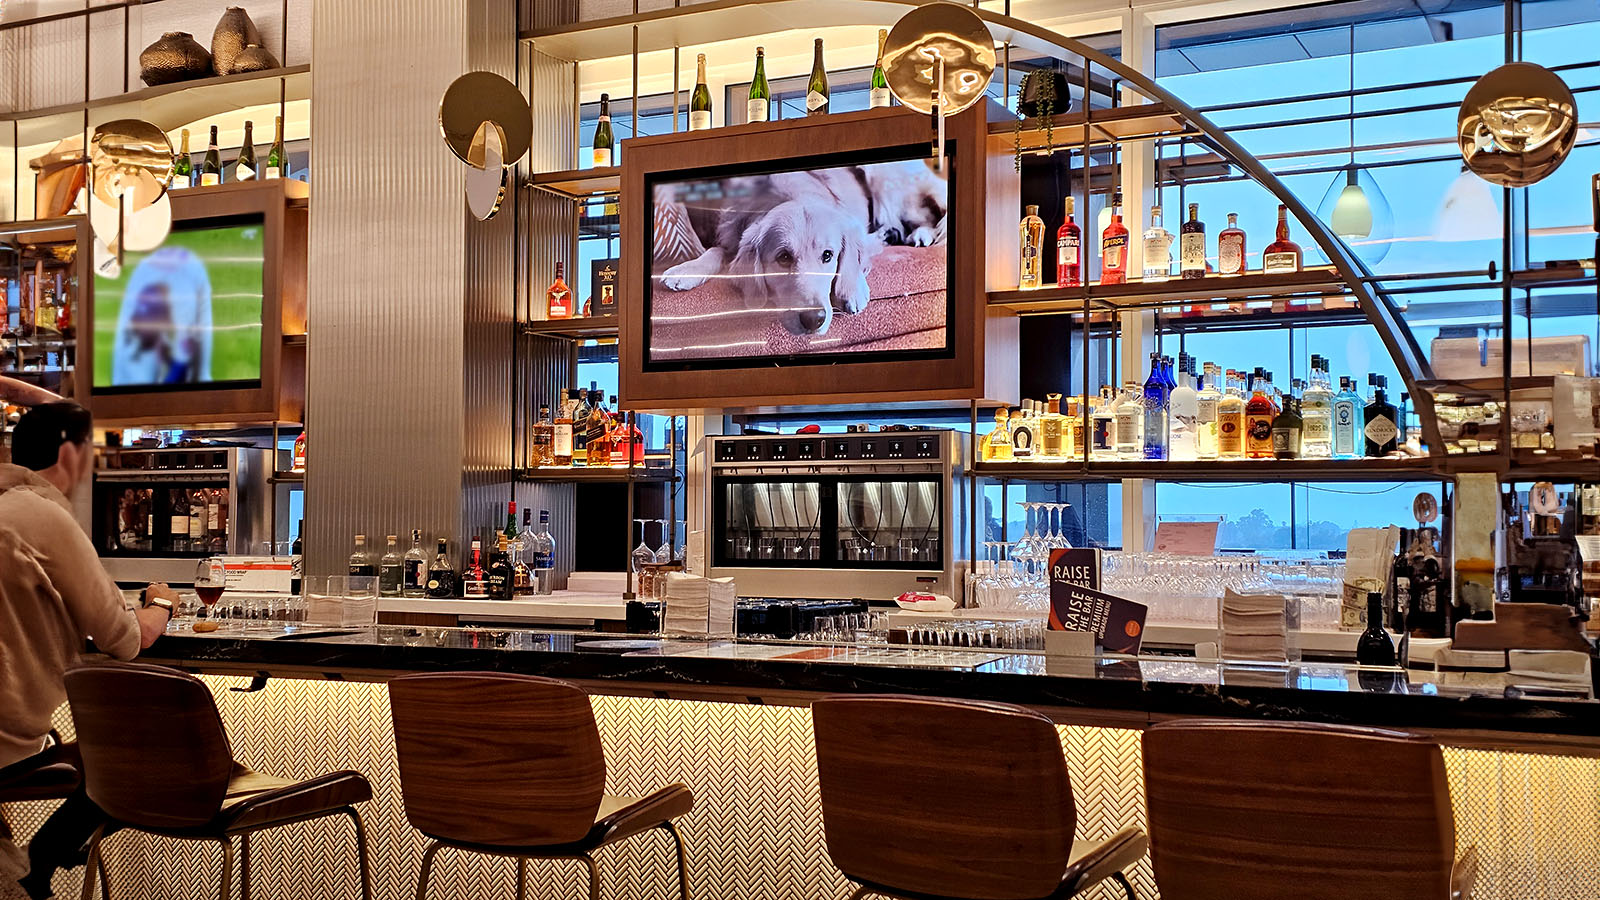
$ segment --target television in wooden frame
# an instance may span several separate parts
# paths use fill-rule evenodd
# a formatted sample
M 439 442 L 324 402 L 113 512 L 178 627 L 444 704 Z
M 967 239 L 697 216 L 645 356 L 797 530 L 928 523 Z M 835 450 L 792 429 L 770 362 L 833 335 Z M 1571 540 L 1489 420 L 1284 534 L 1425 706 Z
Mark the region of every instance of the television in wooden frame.
M 1012 312 L 991 312 L 986 306 L 986 237 L 1001 206 L 986 195 L 987 168 L 995 163 L 987 150 L 987 128 L 979 106 L 947 121 L 949 222 L 947 301 L 948 352 L 818 354 L 816 358 L 771 353 L 744 357 L 674 361 L 651 357 L 652 293 L 654 239 L 652 186 L 742 174 L 804 171 L 850 163 L 932 155 L 930 119 L 902 108 L 877 109 L 632 139 L 623 143 L 620 216 L 623 245 L 621 260 L 620 398 L 631 409 L 693 413 L 706 410 L 849 404 L 967 405 L 974 400 L 1013 403 L 1017 392 L 1016 317 Z

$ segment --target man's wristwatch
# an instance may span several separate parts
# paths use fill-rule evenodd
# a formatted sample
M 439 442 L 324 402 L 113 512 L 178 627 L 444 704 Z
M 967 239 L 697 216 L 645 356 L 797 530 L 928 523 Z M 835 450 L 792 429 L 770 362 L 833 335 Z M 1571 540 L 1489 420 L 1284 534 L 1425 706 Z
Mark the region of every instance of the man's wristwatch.
M 174 613 L 174 606 L 172 602 L 164 598 L 155 597 L 147 599 L 146 606 L 148 607 L 152 606 L 164 609 L 168 614 L 170 619 Z

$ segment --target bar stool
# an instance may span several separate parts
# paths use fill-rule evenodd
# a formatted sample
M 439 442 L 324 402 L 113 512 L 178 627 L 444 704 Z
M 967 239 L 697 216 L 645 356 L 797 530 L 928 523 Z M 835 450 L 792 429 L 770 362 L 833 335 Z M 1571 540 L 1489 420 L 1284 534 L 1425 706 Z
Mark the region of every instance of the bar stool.
M 240 837 L 240 899 L 250 900 L 250 837 L 256 831 L 336 815 L 349 815 L 354 827 L 363 900 L 372 900 L 364 824 L 354 805 L 372 798 L 370 783 L 358 772 L 340 771 L 299 782 L 254 772 L 233 759 L 228 739 L 210 691 L 196 678 L 161 666 L 130 664 L 83 666 L 67 671 L 65 682 L 78 738 L 88 795 L 117 826 L 166 837 L 219 843 L 223 854 L 219 899 L 229 900 L 232 863 L 232 837 Z M 88 846 L 91 865 L 99 863 L 108 825 L 97 828 Z M 94 879 L 91 871 L 84 879 L 83 899 L 89 899 Z
M 600 898 L 599 872 L 592 851 L 656 828 L 669 833 L 675 845 L 680 899 L 689 898 L 684 845 L 672 820 L 692 811 L 695 798 L 686 786 L 675 783 L 643 797 L 606 795 L 604 751 L 588 695 L 568 682 L 523 675 L 484 672 L 415 674 L 392 679 L 389 690 L 403 798 L 408 821 L 431 840 L 422 858 L 417 897 L 424 900 L 434 857 L 444 847 L 517 859 L 517 900 L 525 897 L 528 859 L 580 859 L 588 866 L 590 900 Z M 476 727 L 492 720 L 494 728 Z
M 1143 751 L 1154 871 L 1162 900 L 1279 900 L 1290 893 L 1298 900 L 1388 900 L 1392 898 L 1469 898 L 1476 875 L 1478 854 L 1471 848 L 1457 859 L 1450 794 L 1441 749 L 1430 740 L 1400 732 L 1318 724 L 1190 720 L 1159 723 L 1143 733 Z
M 53 752 L 48 760 L 31 759 L 0 769 L 0 806 L 12 803 L 60 801 L 70 798 L 82 784 L 76 745 L 59 743 L 50 748 Z M 109 900 L 108 880 L 102 860 L 96 858 L 102 900 Z M 11 840 L 14 836 L 8 822 L 0 814 L 0 839 Z
M 823 698 L 812 705 L 812 712 L 827 849 L 835 865 L 859 886 L 851 900 L 871 894 L 920 900 L 979 897 L 985 900 L 1028 900 L 1070 897 L 1107 878 L 1135 900 L 1134 890 L 1122 872 L 1142 859 L 1148 843 L 1139 828 L 1125 828 L 1104 842 L 1073 841 L 1077 810 L 1056 726 L 1041 714 L 1011 705 L 909 697 L 865 695 Z

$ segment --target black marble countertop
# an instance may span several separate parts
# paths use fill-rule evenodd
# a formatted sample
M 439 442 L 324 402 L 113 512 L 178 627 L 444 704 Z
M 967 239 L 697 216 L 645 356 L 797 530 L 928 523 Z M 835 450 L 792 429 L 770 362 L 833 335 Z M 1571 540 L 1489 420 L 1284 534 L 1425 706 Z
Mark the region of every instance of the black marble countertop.
M 1330 664 L 1227 664 L 1174 657 L 1054 658 L 1002 650 L 714 641 L 508 629 L 383 626 L 343 630 L 327 628 L 224 630 L 198 635 L 180 620 L 140 658 L 199 672 L 380 681 L 410 671 L 485 670 L 520 672 L 577 681 L 593 692 L 802 704 L 808 696 L 832 693 L 900 693 L 1010 702 L 1040 709 L 1059 722 L 1131 726 L 1173 716 L 1203 716 L 1357 724 L 1439 732 L 1495 732 L 1515 742 L 1550 740 L 1573 751 L 1600 755 L 1600 701 L 1551 694 L 1504 674 L 1442 674 Z

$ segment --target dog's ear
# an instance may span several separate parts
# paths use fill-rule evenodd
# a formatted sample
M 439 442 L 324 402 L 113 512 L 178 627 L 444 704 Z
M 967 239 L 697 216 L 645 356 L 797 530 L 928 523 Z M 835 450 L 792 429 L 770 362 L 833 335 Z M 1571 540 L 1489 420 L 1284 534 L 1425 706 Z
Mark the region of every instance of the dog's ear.
M 837 272 L 832 289 L 832 303 L 836 310 L 852 314 L 857 313 L 864 309 L 871 298 L 866 276 L 870 270 L 873 258 L 882 245 L 877 237 L 866 232 L 863 224 L 851 219 L 843 230 L 843 243 L 840 253 Z
M 732 283 L 743 299 L 746 307 L 753 309 L 769 305 L 769 295 L 764 266 L 762 249 L 768 237 L 769 227 L 765 218 L 752 223 L 741 236 L 737 252 L 725 271 L 732 277 Z

